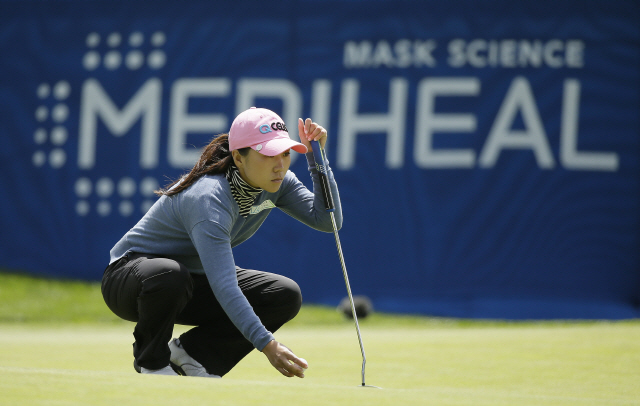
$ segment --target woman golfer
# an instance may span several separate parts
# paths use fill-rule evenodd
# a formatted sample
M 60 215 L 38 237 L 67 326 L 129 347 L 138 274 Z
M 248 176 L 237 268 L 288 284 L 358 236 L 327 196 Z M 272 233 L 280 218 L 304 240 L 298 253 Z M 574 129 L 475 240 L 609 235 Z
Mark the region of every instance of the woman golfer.
M 145 215 L 110 251 L 110 263 L 103 275 L 102 291 L 106 304 L 118 317 L 135 322 L 133 352 L 135 369 L 141 373 L 211 377 L 222 377 L 255 347 L 264 354 L 282 375 L 303 377 L 308 364 L 274 338 L 273 333 L 298 313 L 302 299 L 298 284 L 281 275 L 236 267 L 231 249 L 251 237 L 275 207 L 314 229 L 327 232 L 333 231 L 329 213 L 325 212 L 320 184 L 310 143 L 314 139 L 324 146 L 327 134 L 325 129 L 312 121 L 299 119 L 298 128 L 302 144 L 290 139 L 285 125 L 279 116 L 267 109 L 252 108 L 237 115 L 228 134 L 220 135 L 207 145 L 197 163 L 187 175 L 157 193 L 161 196 Z M 314 190 L 313 194 L 289 171 L 291 150 L 306 154 Z M 335 214 L 338 228 L 342 220 L 338 191 L 332 172 L 327 171 L 336 207 Z M 171 339 L 175 323 L 196 326 L 177 338 Z M 286 246 L 281 255 L 286 263 Z

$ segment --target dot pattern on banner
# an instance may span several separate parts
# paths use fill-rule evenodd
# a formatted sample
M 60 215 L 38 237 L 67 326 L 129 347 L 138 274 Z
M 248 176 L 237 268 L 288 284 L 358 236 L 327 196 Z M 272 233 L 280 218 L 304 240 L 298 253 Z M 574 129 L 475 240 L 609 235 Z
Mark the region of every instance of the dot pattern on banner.
M 64 100 L 68 98 L 70 94 L 71 90 L 71 88 L 68 82 L 65 81 L 61 81 L 57 83 L 56 84 L 54 88 L 54 95 L 55 99 L 60 100 Z
M 57 126 L 52 129 L 51 134 L 51 141 L 54 145 L 61 146 L 65 144 L 67 140 L 68 136 L 67 130 L 65 127 L 61 126 Z M 45 136 L 46 138 L 46 134 L 45 132 Z
M 134 214 L 136 207 L 131 199 L 135 198 L 137 192 L 142 198 L 142 202 L 139 207 L 140 213 L 144 214 L 155 202 L 155 191 L 159 186 L 158 181 L 152 177 L 147 177 L 143 179 L 138 183 L 132 177 L 123 177 L 117 180 L 107 177 L 102 177 L 94 181 L 86 177 L 79 177 L 74 184 L 74 191 L 78 200 L 75 207 L 77 216 L 86 216 L 91 213 L 92 208 L 90 200 L 94 200 L 94 209 L 97 214 L 102 217 L 107 217 L 113 215 L 119 215 L 123 217 L 128 217 Z
M 133 213 L 134 209 L 134 204 L 129 201 L 125 200 L 120 203 L 119 208 L 119 212 L 121 216 L 126 217 L 130 216 Z
M 75 192 L 78 197 L 82 198 L 86 198 L 90 196 L 92 192 L 92 184 L 89 178 L 84 177 L 78 179 L 75 184 Z
M 83 55 L 82 65 L 87 71 L 92 71 L 102 67 L 111 71 L 124 67 L 130 70 L 139 70 L 146 64 L 150 69 L 157 70 L 165 66 L 166 62 L 166 53 L 160 48 L 166 44 L 166 35 L 160 31 L 152 33 L 148 41 L 142 32 L 135 31 L 127 35 L 116 32 L 108 33 L 104 39 L 96 32 L 89 33 L 85 41 L 88 51 Z
M 109 201 L 103 200 L 97 204 L 96 212 L 101 216 L 104 217 L 108 216 L 111 212 L 111 205 Z
M 68 139 L 68 131 L 65 125 L 69 117 L 69 109 L 67 102 L 72 90 L 69 82 L 62 80 L 55 83 L 41 83 L 36 89 L 36 96 L 38 100 L 38 105 L 35 110 L 34 114 L 37 126 L 33 134 L 33 139 L 38 148 L 34 153 L 32 157 L 32 164 L 36 167 L 43 167 L 48 163 L 50 167 L 57 169 L 62 168 L 67 162 L 67 152 L 62 148 L 66 143 Z
M 114 188 L 114 184 L 112 180 L 109 178 L 104 177 L 98 180 L 96 184 L 96 191 L 97 195 L 103 198 L 107 198 L 111 196 L 113 192 Z
M 49 155 L 49 159 L 50 165 L 54 168 L 60 168 L 65 165 L 66 159 L 66 152 L 62 149 L 57 148 L 51 151 Z
M 89 213 L 90 209 L 90 207 L 89 203 L 83 200 L 77 202 L 76 207 L 76 213 L 80 216 L 85 216 Z

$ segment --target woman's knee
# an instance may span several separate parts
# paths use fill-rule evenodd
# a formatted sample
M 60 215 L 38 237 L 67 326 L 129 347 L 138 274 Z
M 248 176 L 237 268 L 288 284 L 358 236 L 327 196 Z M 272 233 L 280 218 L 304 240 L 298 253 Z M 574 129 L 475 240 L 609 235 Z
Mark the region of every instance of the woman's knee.
M 241 289 L 258 315 L 266 326 L 274 325 L 279 326 L 295 317 L 299 311 L 302 303 L 302 296 L 300 288 L 296 282 L 282 275 L 266 272 L 237 268 L 238 282 Z
M 291 279 L 283 277 L 278 283 L 279 285 L 279 300 L 284 312 L 288 314 L 286 316 L 288 320 L 293 319 L 298 313 L 302 304 L 302 294 L 299 285 Z

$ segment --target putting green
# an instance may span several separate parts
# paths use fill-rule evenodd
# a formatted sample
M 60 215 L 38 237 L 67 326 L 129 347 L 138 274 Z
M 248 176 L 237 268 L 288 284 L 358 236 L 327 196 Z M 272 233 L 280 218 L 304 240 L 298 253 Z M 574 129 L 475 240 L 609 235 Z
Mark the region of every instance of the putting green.
M 366 383 L 384 388 L 360 388 L 361 356 L 353 324 L 345 322 L 343 326 L 287 326 L 275 336 L 311 364 L 304 379 L 283 377 L 273 369 L 263 355 L 254 351 L 223 379 L 147 376 L 136 374 L 131 365 L 132 324 L 61 324 L 0 324 L 0 405 L 181 405 L 185 404 L 254 405 L 288 404 L 315 405 L 640 405 L 640 322 L 600 323 L 574 323 L 438 325 L 367 326 L 366 320 L 361 326 L 367 356 Z

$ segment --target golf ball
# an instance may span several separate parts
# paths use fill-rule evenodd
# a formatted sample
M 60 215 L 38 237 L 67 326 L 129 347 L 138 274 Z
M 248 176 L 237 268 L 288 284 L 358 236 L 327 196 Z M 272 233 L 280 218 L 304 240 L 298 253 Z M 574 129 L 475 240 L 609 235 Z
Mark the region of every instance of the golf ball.
M 304 362 L 304 363 L 308 365 L 307 361 L 305 359 L 301 358 L 299 359 Z M 301 368 L 303 368 L 304 370 L 308 369 L 304 367 L 302 365 Z

